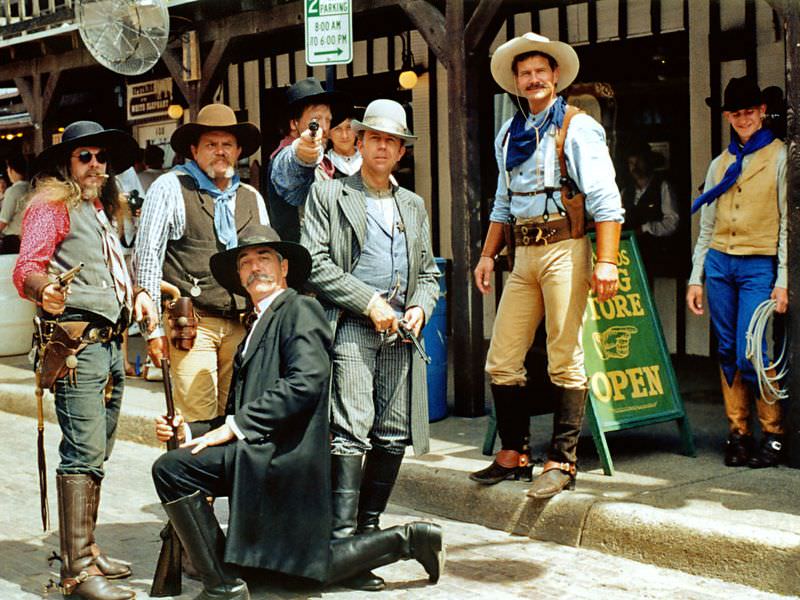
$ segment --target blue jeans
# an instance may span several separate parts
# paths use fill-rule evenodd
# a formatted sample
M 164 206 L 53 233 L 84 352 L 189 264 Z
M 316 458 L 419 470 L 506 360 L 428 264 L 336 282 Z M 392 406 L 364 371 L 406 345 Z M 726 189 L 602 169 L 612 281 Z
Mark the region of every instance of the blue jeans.
M 776 278 L 776 258 L 772 256 L 757 255 L 745 256 L 731 255 L 709 248 L 704 267 L 705 271 L 709 310 L 713 329 L 717 339 L 720 365 L 730 386 L 737 370 L 741 373 L 742 379 L 753 386 L 757 384 L 754 368 L 746 356 L 746 334 L 749 323 L 756 308 L 760 303 L 770 298 Z M 765 339 L 762 350 L 766 362 L 767 352 Z
M 67 378 L 58 379 L 55 386 L 55 408 L 62 434 L 62 439 L 59 447 L 60 463 L 56 472 L 60 474 L 89 474 L 100 480 L 104 475 L 103 464 L 109 457 L 113 447 L 124 387 L 124 372 L 123 359 L 119 340 L 91 344 L 78 354 L 77 385 L 70 384 Z M 113 383 L 111 395 L 106 403 L 105 390 L 110 373 Z

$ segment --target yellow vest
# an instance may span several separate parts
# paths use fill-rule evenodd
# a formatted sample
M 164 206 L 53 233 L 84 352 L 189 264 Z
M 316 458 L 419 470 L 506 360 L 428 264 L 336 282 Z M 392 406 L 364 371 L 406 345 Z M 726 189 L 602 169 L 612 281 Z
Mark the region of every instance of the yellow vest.
M 777 255 L 780 216 L 778 204 L 777 185 L 777 156 L 783 144 L 780 140 L 776 139 L 770 144 L 754 153 L 736 182 L 721 196 L 716 200 L 716 214 L 712 240 L 709 245 L 713 249 L 732 255 Z M 735 157 L 726 150 L 718 164 L 716 180 L 720 181 L 728 167 L 735 161 Z

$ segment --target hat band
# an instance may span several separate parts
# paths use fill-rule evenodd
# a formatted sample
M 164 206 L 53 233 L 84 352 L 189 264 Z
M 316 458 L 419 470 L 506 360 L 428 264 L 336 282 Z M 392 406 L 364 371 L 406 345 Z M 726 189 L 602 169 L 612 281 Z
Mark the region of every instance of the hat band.
M 404 125 L 392 119 L 383 117 L 370 116 L 365 118 L 362 122 L 366 127 L 390 132 L 394 132 L 402 136 L 408 136 L 410 134 Z

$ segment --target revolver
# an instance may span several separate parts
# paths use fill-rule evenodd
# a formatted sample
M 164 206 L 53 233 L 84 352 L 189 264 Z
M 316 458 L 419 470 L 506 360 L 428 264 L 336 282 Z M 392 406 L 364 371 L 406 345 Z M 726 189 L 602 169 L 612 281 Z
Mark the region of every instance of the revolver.
M 319 125 L 318 120 L 315 118 L 310 121 L 310 122 L 308 126 L 311 136 L 312 139 L 316 139 L 317 133 L 319 129 Z
M 431 364 L 431 358 L 426 352 L 418 338 L 410 327 L 405 319 L 399 320 L 399 326 L 397 330 L 400 337 L 405 340 L 410 340 L 421 359 L 427 364 Z
M 70 285 L 70 284 L 85 265 L 81 261 L 78 265 L 62 273 L 56 277 L 56 282 L 57 286 L 63 289 L 64 288 Z

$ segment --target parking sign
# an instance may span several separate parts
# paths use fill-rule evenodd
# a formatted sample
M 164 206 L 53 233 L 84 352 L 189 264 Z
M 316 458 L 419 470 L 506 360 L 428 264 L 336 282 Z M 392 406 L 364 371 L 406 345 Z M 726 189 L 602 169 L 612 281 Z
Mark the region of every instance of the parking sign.
M 312 66 L 346 64 L 352 62 L 352 0 L 305 0 L 305 48 L 307 65 Z

